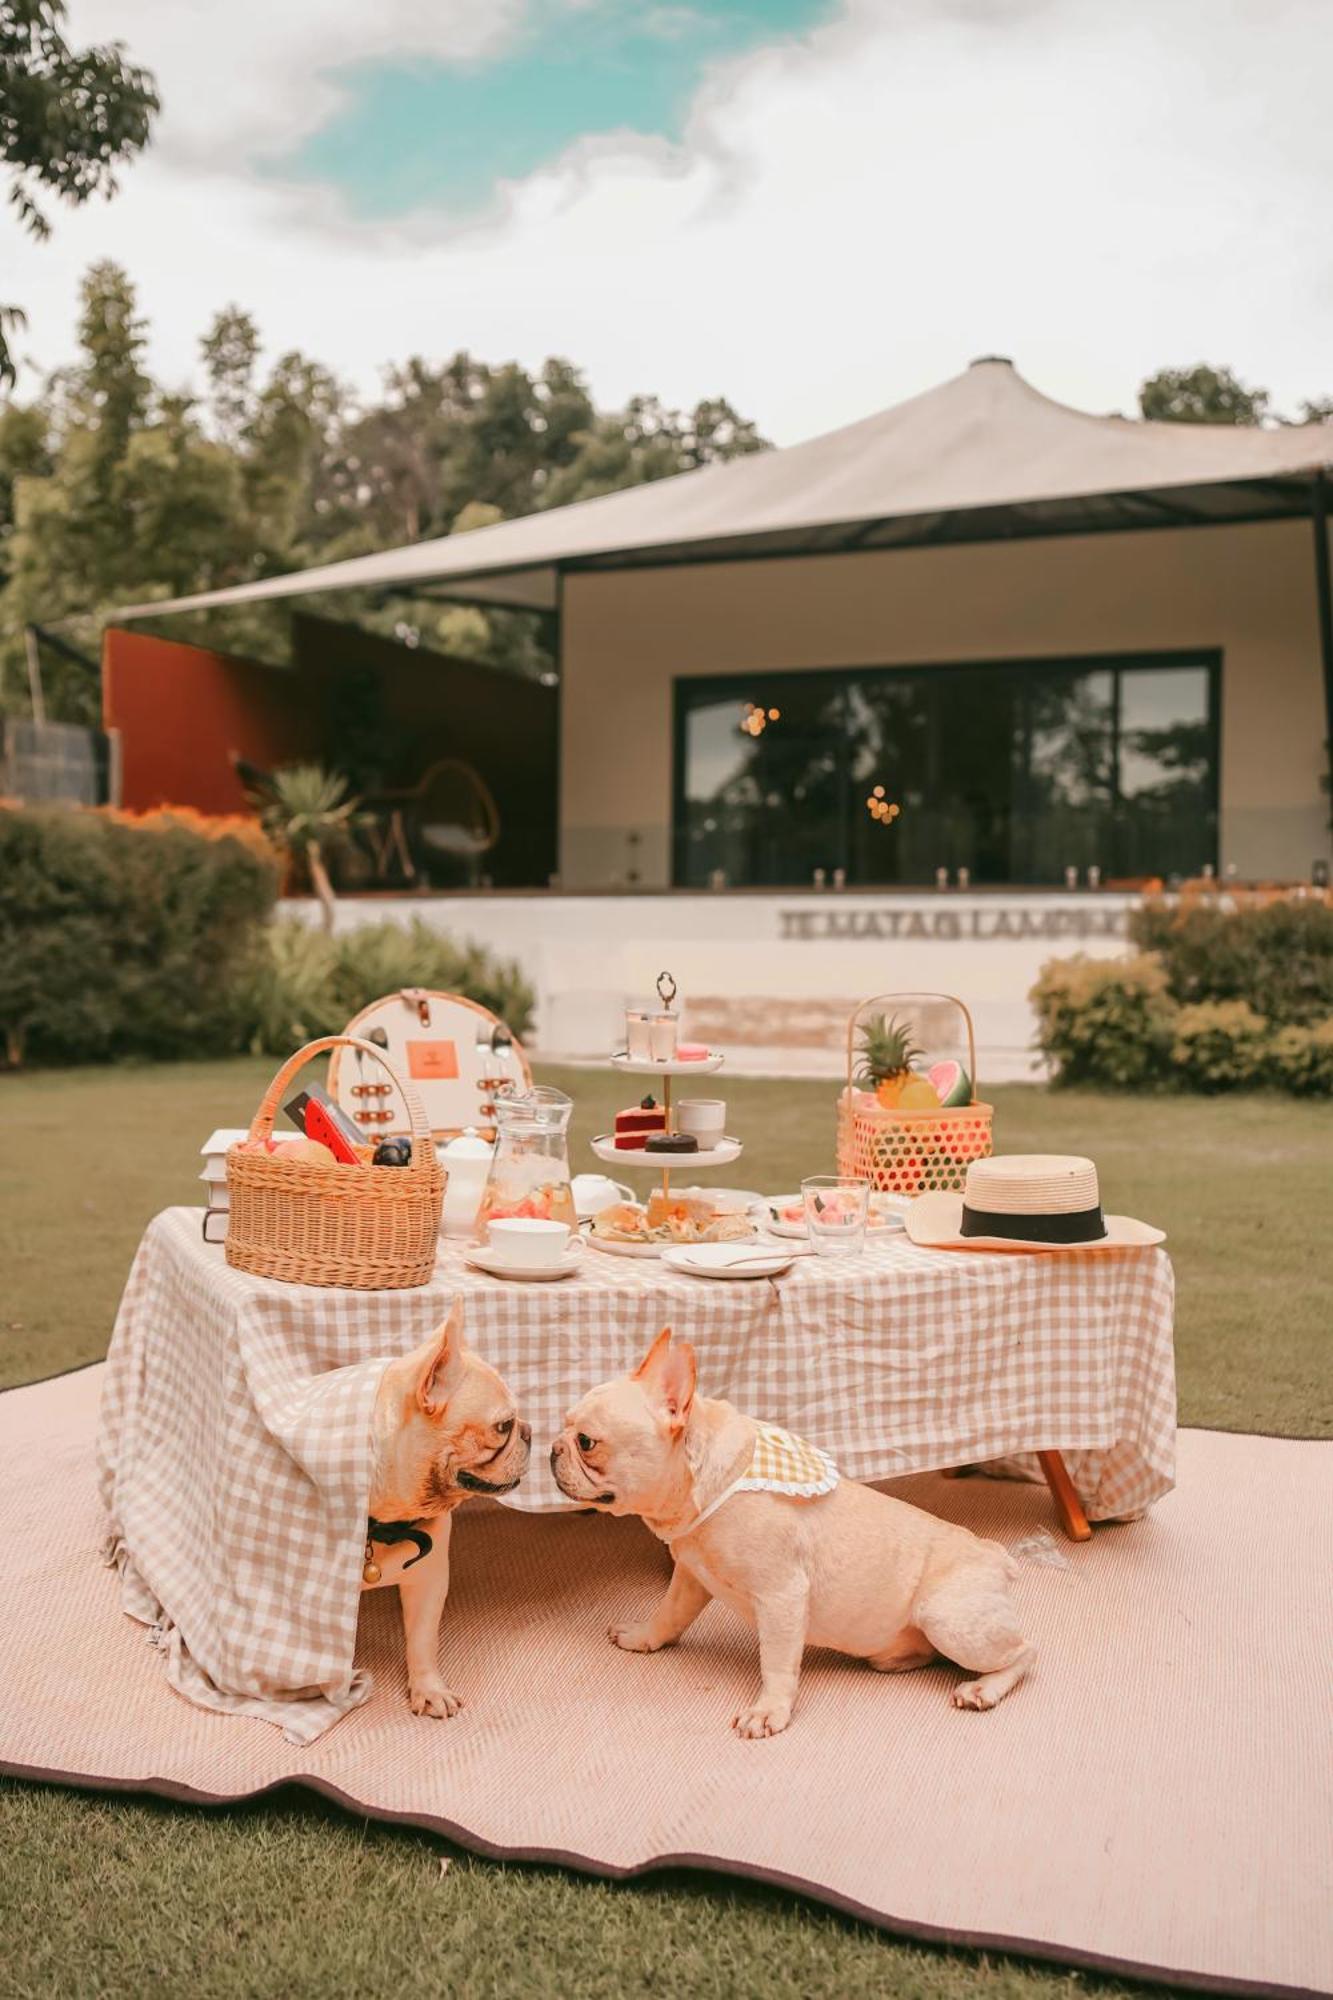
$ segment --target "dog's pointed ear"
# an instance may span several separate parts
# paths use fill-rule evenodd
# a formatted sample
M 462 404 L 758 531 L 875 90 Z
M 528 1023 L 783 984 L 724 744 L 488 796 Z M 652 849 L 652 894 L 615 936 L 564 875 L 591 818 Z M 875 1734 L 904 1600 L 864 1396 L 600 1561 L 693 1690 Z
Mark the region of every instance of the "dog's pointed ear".
M 664 1364 L 671 1346 L 672 1332 L 670 1327 L 664 1327 L 645 1354 L 634 1374 L 633 1379 L 644 1381 L 654 1379 Z
M 462 1325 L 463 1321 L 462 1300 L 459 1296 L 454 1299 L 448 1316 L 441 1328 L 413 1357 L 416 1364 L 416 1402 L 419 1409 L 428 1416 L 440 1415 L 461 1376 L 463 1363 Z
M 670 1327 L 660 1334 L 638 1369 L 635 1378 L 643 1382 L 646 1392 L 659 1403 L 669 1429 L 678 1434 L 685 1426 L 692 1404 L 696 1381 L 696 1361 L 693 1347 L 687 1342 L 673 1342 Z

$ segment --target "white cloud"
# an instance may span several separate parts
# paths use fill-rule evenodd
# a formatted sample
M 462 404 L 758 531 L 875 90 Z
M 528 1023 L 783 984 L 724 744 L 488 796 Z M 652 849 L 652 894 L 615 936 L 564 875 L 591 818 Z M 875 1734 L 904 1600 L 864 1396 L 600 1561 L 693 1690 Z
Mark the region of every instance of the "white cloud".
M 346 92 L 337 72 L 355 64 L 378 60 L 423 58 L 463 65 L 494 56 L 508 44 L 527 14 L 526 0 L 318 0 L 168 0 L 74 0 L 69 16 L 70 37 L 124 41 L 132 57 L 154 71 L 164 108 L 155 138 L 159 160 L 203 172 L 232 176 L 254 158 L 286 153 L 335 114 Z
M 117 201 L 58 218 L 53 241 L 36 247 L 0 223 L 3 291 L 29 308 L 27 347 L 49 365 L 70 352 L 79 272 L 97 255 L 117 257 L 138 281 L 159 370 L 180 381 L 194 369 L 197 338 L 216 306 L 234 298 L 254 311 L 273 351 L 298 344 L 369 388 L 384 361 L 464 346 L 493 359 L 563 353 L 585 367 L 603 401 L 645 388 L 682 402 L 724 391 L 782 442 L 855 418 L 952 373 L 977 352 L 1009 352 L 1039 388 L 1095 410 L 1131 407 L 1136 381 L 1162 362 L 1223 360 L 1286 401 L 1333 389 L 1333 293 L 1325 216 L 1333 147 L 1324 80 L 1333 51 L 1333 10 L 1316 0 L 936 0 L 852 0 L 816 35 L 721 65 L 699 92 L 681 148 L 624 134 L 592 140 L 504 193 L 497 220 L 459 233 L 429 214 L 392 226 L 352 222 L 327 190 L 278 188 L 251 173 L 248 162 L 289 145 L 323 104 L 316 65 L 395 53 L 475 58 L 521 28 L 520 1 L 289 0 L 186 7 L 178 0 L 79 0 L 74 31 L 117 34 L 160 75 L 171 110 L 158 145 L 125 178 Z

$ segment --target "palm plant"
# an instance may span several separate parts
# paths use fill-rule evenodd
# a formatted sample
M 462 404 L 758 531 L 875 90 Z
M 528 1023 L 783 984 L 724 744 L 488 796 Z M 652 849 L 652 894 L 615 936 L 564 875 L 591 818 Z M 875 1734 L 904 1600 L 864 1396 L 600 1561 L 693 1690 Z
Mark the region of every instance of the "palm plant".
M 303 862 L 322 908 L 325 931 L 333 931 L 336 903 L 327 865 L 351 845 L 354 832 L 368 817 L 360 812 L 360 800 L 349 792 L 348 778 L 311 762 L 282 768 L 265 777 L 262 787 L 253 793 L 265 832 L 278 850 Z

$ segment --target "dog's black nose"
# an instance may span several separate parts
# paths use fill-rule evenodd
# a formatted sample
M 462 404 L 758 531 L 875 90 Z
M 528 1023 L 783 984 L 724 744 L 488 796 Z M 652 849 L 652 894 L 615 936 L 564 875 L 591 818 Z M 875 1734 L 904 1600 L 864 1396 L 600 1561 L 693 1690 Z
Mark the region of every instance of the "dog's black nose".
M 532 1433 L 530 1424 L 521 1421 L 518 1427 L 522 1441 L 526 1445 L 530 1445 Z

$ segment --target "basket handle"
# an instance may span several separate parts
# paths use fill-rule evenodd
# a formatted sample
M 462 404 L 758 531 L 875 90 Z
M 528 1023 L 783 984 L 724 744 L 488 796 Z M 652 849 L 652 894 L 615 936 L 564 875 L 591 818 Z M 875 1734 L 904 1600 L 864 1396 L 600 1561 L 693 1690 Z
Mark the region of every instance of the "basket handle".
M 421 1099 L 413 1086 L 395 1072 L 380 1047 L 347 1034 L 321 1037 L 305 1045 L 288 1058 L 271 1081 L 252 1120 L 249 1135 L 250 1142 L 266 1140 L 272 1135 L 274 1118 L 286 1088 L 302 1068 L 313 1058 L 330 1049 L 347 1047 L 374 1058 L 386 1071 L 402 1095 L 412 1132 L 412 1163 L 414 1167 L 433 1152 L 433 1142 Z
M 943 993 L 926 993 L 908 995 L 890 992 L 874 996 L 859 1003 L 849 1017 L 847 1033 L 847 1091 L 852 1090 L 855 1065 L 854 1037 L 859 1020 L 867 1010 L 877 1005 L 907 998 L 938 1000 L 951 1004 L 962 1013 L 967 1033 L 969 1086 L 971 1091 L 970 1104 L 978 1103 L 977 1092 L 975 1038 L 972 1016 L 966 1004 L 957 996 Z

